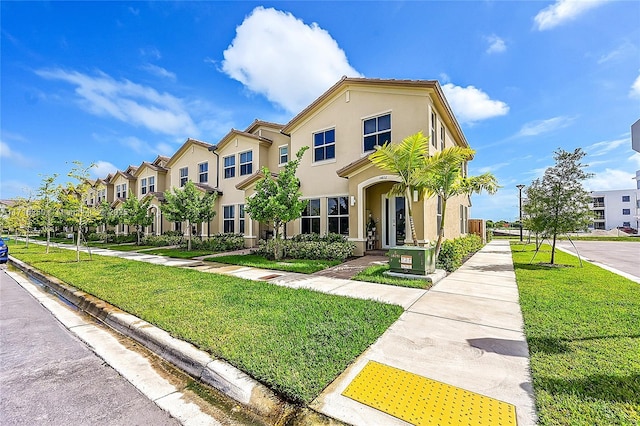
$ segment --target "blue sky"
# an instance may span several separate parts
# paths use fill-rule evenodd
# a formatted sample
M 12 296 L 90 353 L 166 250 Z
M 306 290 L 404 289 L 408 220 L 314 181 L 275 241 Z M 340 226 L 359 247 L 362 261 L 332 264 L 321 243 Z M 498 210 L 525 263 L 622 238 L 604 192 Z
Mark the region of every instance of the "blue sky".
M 403 79 L 438 79 L 476 155 L 469 173 L 493 172 L 503 187 L 495 196 L 473 196 L 472 217 L 513 220 L 518 216 L 518 183 L 527 185 L 553 163 L 553 150 L 583 148 L 594 177 L 585 184 L 591 190 L 635 188 L 634 171 L 640 168 L 640 154 L 631 151 L 630 126 L 640 118 L 640 2 L 631 1 L 559 1 L 519 1 L 269 2 L 1 2 L 0 173 L 0 199 L 21 196 L 38 187 L 43 175 L 59 173 L 64 183 L 72 160 L 97 164 L 96 177 L 153 159 L 159 154 L 170 155 L 190 136 L 214 144 L 232 128 L 245 129 L 255 118 L 284 124 L 343 75 Z

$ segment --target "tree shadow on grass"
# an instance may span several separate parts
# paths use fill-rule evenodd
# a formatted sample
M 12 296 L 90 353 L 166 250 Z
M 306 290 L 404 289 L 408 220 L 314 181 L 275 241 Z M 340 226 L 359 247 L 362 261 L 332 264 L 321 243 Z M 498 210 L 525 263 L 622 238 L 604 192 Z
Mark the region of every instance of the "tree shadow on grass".
M 550 355 L 566 353 L 573 351 L 570 347 L 569 343 L 574 342 L 588 341 L 612 339 L 621 339 L 625 338 L 636 339 L 640 338 L 640 335 L 636 334 L 637 335 L 619 335 L 597 336 L 592 336 L 570 339 L 559 338 L 546 336 L 547 337 L 531 337 L 527 339 L 530 353 L 538 353 L 538 352 Z
M 559 271 L 568 268 L 574 268 L 574 265 L 559 264 L 539 263 L 532 264 L 526 263 L 514 263 L 514 269 L 533 270 L 555 271 Z
M 581 398 L 589 398 L 614 402 L 636 404 L 640 404 L 640 374 L 633 374 L 625 376 L 621 376 L 601 374 L 597 374 L 573 379 L 562 379 L 555 377 L 539 377 L 535 379 L 535 385 L 540 388 L 544 389 L 552 395 L 564 394 L 577 396 Z

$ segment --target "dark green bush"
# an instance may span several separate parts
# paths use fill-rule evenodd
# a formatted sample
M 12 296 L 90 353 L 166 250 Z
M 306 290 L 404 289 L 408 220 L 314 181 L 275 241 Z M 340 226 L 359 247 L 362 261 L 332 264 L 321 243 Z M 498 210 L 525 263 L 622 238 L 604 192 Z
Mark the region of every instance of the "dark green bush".
M 183 232 L 181 231 L 173 231 L 169 230 L 171 231 L 166 231 L 162 233 L 162 236 L 171 237 L 183 237 Z
M 338 260 L 342 261 L 351 256 L 356 248 L 354 244 L 347 241 L 345 237 L 335 234 L 330 234 L 329 236 L 321 237 L 316 234 L 305 234 L 304 237 L 297 236 L 289 240 L 280 240 L 281 247 L 283 250 L 284 257 L 295 259 L 324 260 Z M 273 260 L 276 240 L 272 239 L 267 241 L 261 240 L 255 253 L 265 257 L 265 258 Z
M 479 236 L 471 234 L 463 237 L 459 237 L 451 240 L 447 240 L 443 241 L 437 263 L 437 267 L 445 270 L 451 272 L 460 267 L 466 258 L 482 248 L 482 242 Z
M 135 232 L 129 234 L 125 234 L 115 235 L 113 239 L 113 242 L 117 244 L 128 243 L 137 242 L 137 237 L 135 233 Z
M 244 237 L 242 234 L 223 233 L 219 234 L 215 234 L 206 239 L 196 238 L 192 238 L 192 249 L 201 250 L 209 250 L 213 252 L 221 252 L 237 250 L 244 248 Z M 183 240 L 180 245 L 186 248 L 187 244 L 187 240 Z
M 317 233 L 311 233 L 309 234 L 298 234 L 291 238 L 291 241 L 298 242 L 324 242 L 329 243 L 344 242 L 348 241 L 346 236 L 339 234 L 333 233 L 325 234 L 324 236 Z
M 182 235 L 178 236 L 175 236 L 163 234 L 164 235 L 151 235 L 145 236 L 141 239 L 141 243 L 144 245 L 159 247 L 178 245 L 182 242 Z

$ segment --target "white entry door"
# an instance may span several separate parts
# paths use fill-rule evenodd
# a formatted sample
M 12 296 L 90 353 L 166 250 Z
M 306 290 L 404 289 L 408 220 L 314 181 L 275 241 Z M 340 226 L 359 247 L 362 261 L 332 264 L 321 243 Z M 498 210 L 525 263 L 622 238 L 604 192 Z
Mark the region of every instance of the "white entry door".
M 382 200 L 383 217 L 382 218 L 382 247 L 387 248 L 395 246 L 405 245 L 407 221 L 406 212 L 406 201 L 405 197 L 383 195 Z

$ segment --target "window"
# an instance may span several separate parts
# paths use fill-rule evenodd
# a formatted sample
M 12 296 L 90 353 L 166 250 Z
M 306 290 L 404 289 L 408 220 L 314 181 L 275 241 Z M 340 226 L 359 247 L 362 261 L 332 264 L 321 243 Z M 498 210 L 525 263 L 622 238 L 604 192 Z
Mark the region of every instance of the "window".
M 381 116 L 365 120 L 363 123 L 364 147 L 365 152 L 374 150 L 374 146 L 380 146 L 387 142 L 391 142 L 391 114 L 387 114 Z
M 328 233 L 335 233 L 345 235 L 349 234 L 348 198 L 348 197 L 331 197 L 327 198 L 328 213 Z
M 188 167 L 184 167 L 179 169 L 180 177 L 180 187 L 183 187 L 188 181 Z
M 593 201 L 594 207 L 603 207 L 605 206 L 604 201 L 604 197 L 593 197 Z
M 233 178 L 235 175 L 235 155 L 231 155 L 233 156 L 228 156 L 223 158 L 224 164 L 224 178 Z
M 244 235 L 245 231 L 245 212 L 244 208 L 245 208 L 244 204 L 241 204 L 237 207 L 239 207 L 239 233 Z
M 630 227 L 630 222 L 623 222 L 623 227 Z
M 622 209 L 622 214 L 625 215 L 630 215 L 630 209 Z
M 155 192 L 155 178 L 156 177 L 152 176 L 148 178 L 149 184 L 149 193 L 151 193 Z
M 468 207 L 461 205 L 460 206 L 460 234 L 464 234 L 468 233 Z
M 201 163 L 198 165 L 199 171 L 199 183 L 207 183 L 208 181 L 208 162 L 203 162 L 205 163 Z
M 223 233 L 235 233 L 234 227 L 235 217 L 235 209 L 233 205 L 229 205 L 227 206 L 223 206 Z
M 147 178 L 142 178 L 141 181 L 141 194 L 144 195 L 147 193 Z
M 279 165 L 282 165 L 288 163 L 288 146 L 280 146 L 279 149 Z
M 595 210 L 593 211 L 594 215 L 594 220 L 605 220 L 605 214 L 604 210 Z
M 630 202 L 630 196 L 628 195 L 623 195 L 622 198 L 622 202 Z
M 318 162 L 321 161 L 335 158 L 335 129 L 331 129 L 323 132 L 316 133 L 313 135 L 314 141 L 314 162 Z
M 248 151 L 246 152 L 240 153 L 240 158 L 239 162 L 240 168 L 240 175 L 248 175 L 252 173 L 252 151 Z
M 437 142 L 436 124 L 437 117 L 436 119 L 436 114 L 432 112 L 431 115 L 431 142 L 434 147 L 437 147 Z
M 126 198 L 127 192 L 127 184 L 119 184 L 121 185 L 116 185 L 116 197 L 119 198 Z
M 182 232 L 182 222 L 174 222 L 174 231 L 178 232 Z
M 436 226 L 437 232 L 439 235 L 442 221 L 442 198 L 438 195 L 437 203 L 436 222 Z
M 302 224 L 302 233 L 305 234 L 316 233 L 320 234 L 320 199 L 310 199 L 304 211 L 303 211 L 301 220 Z
M 443 126 L 441 126 L 440 139 L 440 149 L 441 151 L 444 150 L 445 146 L 445 127 Z

